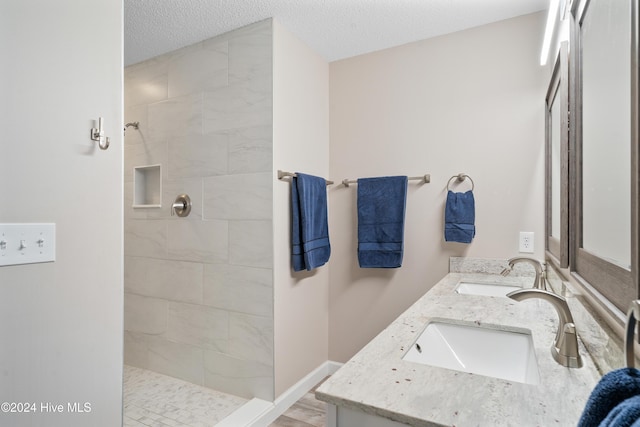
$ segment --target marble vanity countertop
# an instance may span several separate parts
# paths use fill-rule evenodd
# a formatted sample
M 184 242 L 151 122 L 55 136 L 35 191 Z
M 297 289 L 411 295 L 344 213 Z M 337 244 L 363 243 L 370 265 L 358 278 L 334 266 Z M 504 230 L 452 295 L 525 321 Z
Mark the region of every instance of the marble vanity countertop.
M 591 391 L 601 377 L 581 341 L 580 352 L 585 366 L 579 369 L 564 368 L 553 360 L 550 351 L 557 330 L 558 318 L 556 311 L 548 302 L 536 298 L 518 302 L 507 298 L 457 294 L 454 289 L 461 280 L 531 286 L 532 277 L 506 277 L 484 274 L 450 273 L 401 315 L 316 390 L 316 397 L 325 402 L 415 426 L 575 426 Z M 402 360 L 404 355 L 414 343 L 429 321 L 444 319 L 473 323 L 502 329 L 521 328 L 531 331 L 539 367 L 540 383 L 533 385 L 451 370 Z

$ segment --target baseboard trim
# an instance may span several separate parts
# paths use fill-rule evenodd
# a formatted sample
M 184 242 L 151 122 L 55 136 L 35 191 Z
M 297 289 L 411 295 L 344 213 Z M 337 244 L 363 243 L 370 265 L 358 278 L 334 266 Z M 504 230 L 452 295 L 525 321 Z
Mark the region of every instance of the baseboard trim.
M 258 419 L 264 414 L 268 414 L 272 409 L 274 405 L 272 402 L 256 398 L 253 398 L 220 422 L 216 424 L 216 427 L 223 427 L 254 426 L 253 422 Z
M 308 392 L 326 376 L 334 374 L 343 364 L 331 361 L 326 361 L 287 390 L 272 402 L 254 398 L 230 415 L 217 424 L 217 427 L 235 427 L 239 426 L 256 427 L 267 427 Z

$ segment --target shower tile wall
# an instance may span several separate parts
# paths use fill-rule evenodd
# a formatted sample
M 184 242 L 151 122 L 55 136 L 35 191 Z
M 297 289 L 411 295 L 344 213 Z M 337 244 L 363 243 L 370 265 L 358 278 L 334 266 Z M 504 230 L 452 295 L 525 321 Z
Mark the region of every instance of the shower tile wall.
M 159 372 L 225 392 L 248 398 L 273 399 L 272 189 L 272 22 L 267 20 L 129 67 L 125 69 L 125 122 L 140 121 L 140 130 L 126 129 L 125 145 L 125 363 Z M 162 208 L 133 209 L 133 167 L 162 164 Z M 194 207 L 188 218 L 170 217 L 170 206 L 179 193 L 188 193 Z

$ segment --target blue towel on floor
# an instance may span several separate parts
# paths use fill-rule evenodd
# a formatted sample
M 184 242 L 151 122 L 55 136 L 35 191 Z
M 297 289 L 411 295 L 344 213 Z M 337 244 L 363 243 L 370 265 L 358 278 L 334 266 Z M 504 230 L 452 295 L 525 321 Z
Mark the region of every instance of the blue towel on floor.
M 584 410 L 578 423 L 578 427 L 598 427 L 605 420 L 612 410 L 627 399 L 635 396 L 640 395 L 640 371 L 633 368 L 624 368 L 612 371 L 604 375 L 591 393 Z
M 324 178 L 300 173 L 296 173 L 296 177 L 292 177 L 291 190 L 292 218 L 292 265 L 294 271 L 311 270 L 324 265 L 329 259 L 331 250 L 330 246 L 328 230 L 327 199 L 326 182 Z
M 357 205 L 358 215 L 358 260 L 361 268 L 396 268 L 401 266 L 403 257 L 403 242 L 407 187 L 408 178 L 404 176 L 396 176 L 392 177 L 366 178 L 358 179 Z
M 640 395 L 635 396 L 625 400 L 614 408 L 600 424 L 599 427 L 632 427 L 640 425 Z
M 445 209 L 445 241 L 450 242 L 470 243 L 475 235 L 475 202 L 473 192 L 469 191 L 463 193 L 448 191 Z

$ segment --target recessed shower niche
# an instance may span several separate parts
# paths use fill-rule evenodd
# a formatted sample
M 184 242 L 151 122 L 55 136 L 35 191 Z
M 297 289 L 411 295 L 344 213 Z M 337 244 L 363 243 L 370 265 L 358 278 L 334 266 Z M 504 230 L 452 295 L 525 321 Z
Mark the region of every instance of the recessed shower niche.
M 134 167 L 134 187 L 133 208 L 161 208 L 161 165 L 150 165 L 148 166 L 142 166 Z

